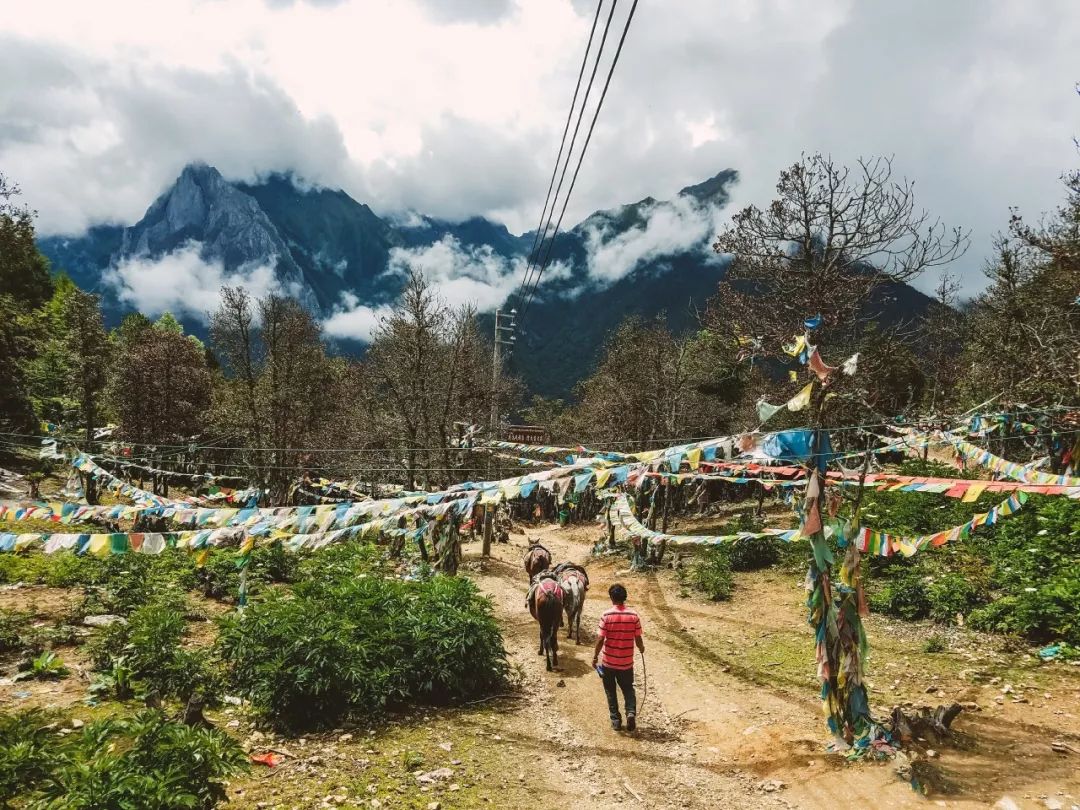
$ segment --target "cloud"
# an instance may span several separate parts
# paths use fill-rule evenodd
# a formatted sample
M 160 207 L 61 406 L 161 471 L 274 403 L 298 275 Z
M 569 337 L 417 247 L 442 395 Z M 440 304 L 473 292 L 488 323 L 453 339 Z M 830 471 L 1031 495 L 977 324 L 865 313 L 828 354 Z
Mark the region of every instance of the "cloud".
M 341 302 L 331 315 L 322 322 L 324 333 L 330 338 L 358 340 L 364 342 L 370 342 L 372 334 L 383 318 L 392 313 L 392 308 L 385 305 L 371 306 L 360 304 L 357 296 L 349 292 L 344 292 L 341 297 Z
M 489 246 L 466 246 L 450 234 L 430 245 L 413 248 L 393 248 L 390 253 L 387 274 L 403 278 L 411 271 L 421 271 L 436 295 L 449 307 L 471 306 L 480 312 L 490 312 L 501 306 L 518 287 L 524 277 L 525 259 L 519 256 L 508 258 L 497 253 Z M 362 304 L 354 294 L 345 292 L 329 317 L 322 322 L 327 336 L 368 341 L 381 318 L 391 311 L 390 306 Z M 571 274 L 571 268 L 563 262 L 554 262 L 545 273 L 545 280 L 565 279 Z
M 191 317 L 206 322 L 219 303 L 221 286 L 243 286 L 254 299 L 272 292 L 285 292 L 274 273 L 273 262 L 243 268 L 227 274 L 221 261 L 206 261 L 201 256 L 201 244 L 190 241 L 178 250 L 156 259 L 141 257 L 125 259 L 104 273 L 103 283 L 114 291 L 120 301 L 131 305 L 147 315 L 155 316 L 167 311 L 179 316 Z
M 261 0 L 146 2 L 141 0 L 61 1 L 26 5 L 4 22 L 0 62 L 0 166 L 20 182 L 46 233 L 71 232 L 97 221 L 132 222 L 189 160 L 202 159 L 236 179 L 289 168 L 317 183 L 341 188 L 382 214 L 410 208 L 449 219 L 489 215 L 518 233 L 536 226 L 595 6 L 583 0 L 407 0 L 377 5 L 361 0 L 286 3 Z M 920 203 L 948 223 L 973 228 L 973 248 L 960 267 L 969 292 L 982 284 L 979 269 L 1012 204 L 1031 217 L 1060 203 L 1059 173 L 1077 164 L 1071 138 L 1080 133 L 1075 44 L 1080 38 L 1080 6 L 1073 0 L 1045 0 L 1035 15 L 1024 1 L 857 3 L 846 0 L 801 4 L 780 0 L 718 4 L 709 0 L 670 0 L 639 5 L 570 204 L 567 223 L 648 195 L 659 197 L 732 166 L 742 174 L 737 203 L 768 203 L 779 171 L 805 151 L 825 151 L 848 165 L 861 156 L 894 155 L 897 170 L 915 181 Z M 612 24 L 621 32 L 622 3 Z
M 587 256 L 587 270 L 590 277 L 605 286 L 614 283 L 629 274 L 641 264 L 662 257 L 698 248 L 704 261 L 715 258 L 708 241 L 716 232 L 723 217 L 719 206 L 702 204 L 688 196 L 681 196 L 669 201 L 646 203 L 638 210 L 644 219 L 643 224 L 620 231 L 615 230 L 610 219 L 604 215 L 591 218 L 583 226 Z
M 408 249 L 396 248 L 391 251 L 388 272 L 403 276 L 413 269 L 421 271 L 439 296 L 450 306 L 473 305 L 480 311 L 490 311 L 501 305 L 520 283 L 524 275 L 525 259 L 519 256 L 509 259 L 498 254 L 490 246 L 466 247 L 455 237 L 448 235 L 428 246 Z
M 469 23 L 490 24 L 499 20 L 511 12 L 513 5 L 510 0 L 419 0 L 421 6 L 437 21 L 449 23 Z
M 213 164 L 229 179 L 253 180 L 272 167 L 291 167 L 311 181 L 340 185 L 352 172 L 339 130 L 330 118 L 304 118 L 291 99 L 265 77 L 251 74 L 234 63 L 215 73 L 150 65 L 136 69 L 88 57 L 73 50 L 0 35 L 0 75 L 26 77 L 26 81 L 0 83 L 0 164 L 20 182 L 28 202 L 39 211 L 40 234 L 78 234 L 89 225 L 103 222 L 134 223 L 162 190 L 173 182 L 185 164 L 198 160 Z

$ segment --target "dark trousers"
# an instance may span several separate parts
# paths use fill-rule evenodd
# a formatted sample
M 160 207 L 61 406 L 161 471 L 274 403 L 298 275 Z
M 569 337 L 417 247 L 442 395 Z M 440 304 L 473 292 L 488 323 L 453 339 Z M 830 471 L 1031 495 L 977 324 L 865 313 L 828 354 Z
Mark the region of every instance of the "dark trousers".
M 613 724 L 621 723 L 621 717 L 617 698 L 616 685 L 621 689 L 623 696 L 627 715 L 635 715 L 637 707 L 633 668 L 622 670 L 618 670 L 604 667 L 602 679 L 607 699 L 610 719 Z

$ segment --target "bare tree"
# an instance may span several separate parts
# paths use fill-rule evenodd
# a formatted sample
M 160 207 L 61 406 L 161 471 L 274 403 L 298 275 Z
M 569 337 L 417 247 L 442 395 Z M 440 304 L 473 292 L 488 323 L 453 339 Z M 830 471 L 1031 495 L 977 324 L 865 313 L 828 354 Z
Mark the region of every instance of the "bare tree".
M 255 316 L 249 294 L 241 287 L 225 287 L 221 288 L 221 302 L 217 311 L 211 316 L 210 337 L 226 375 L 227 384 L 218 387 L 222 393 L 235 386 L 242 390 L 243 414 L 242 421 L 247 424 L 248 438 L 254 448 L 263 447 L 263 435 L 256 394 L 257 379 L 262 362 L 262 349 L 258 343 Z M 262 466 L 261 450 L 257 449 L 253 455 L 254 466 L 258 474 Z
M 963 317 L 958 310 L 958 294 L 961 286 L 954 276 L 943 272 L 935 289 L 934 304 L 921 319 L 920 330 L 925 350 L 923 368 L 927 383 L 928 407 L 933 414 L 952 400 L 962 363 L 960 354 L 964 336 Z
M 489 411 L 493 393 L 505 403 L 517 395 L 513 382 L 503 378 L 498 391 L 490 391 L 491 347 L 478 330 L 472 308 L 450 309 L 437 295 L 419 271 L 412 271 L 396 307 L 378 326 L 363 366 L 371 381 L 375 419 L 386 436 L 385 447 L 398 451 L 385 457 L 389 467 L 403 462 L 407 483 L 412 486 L 422 477 L 426 486 L 455 478 L 457 473 L 476 472 L 457 467 L 463 460 L 457 451 L 455 423 L 480 423 Z
M 824 321 L 818 338 L 831 343 L 836 335 L 850 335 L 858 321 L 874 318 L 871 306 L 874 294 L 887 284 L 909 281 L 929 268 L 945 265 L 962 255 L 968 244 L 968 234 L 959 228 L 948 228 L 916 206 L 913 182 L 894 177 L 891 158 L 860 159 L 853 170 L 836 163 L 831 157 L 816 154 L 802 158 L 780 174 L 776 197 L 764 210 L 752 205 L 735 214 L 731 226 L 718 236 L 713 249 L 733 259 L 713 312 L 726 324 L 732 324 L 744 334 L 761 338 L 767 353 L 778 353 L 780 345 L 807 316 L 820 313 Z

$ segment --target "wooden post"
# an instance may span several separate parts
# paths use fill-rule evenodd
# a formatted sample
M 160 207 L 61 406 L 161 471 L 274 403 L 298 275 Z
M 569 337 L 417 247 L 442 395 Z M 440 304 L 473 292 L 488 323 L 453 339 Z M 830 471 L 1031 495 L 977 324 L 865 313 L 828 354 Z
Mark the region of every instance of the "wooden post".
M 482 556 L 486 558 L 490 557 L 494 526 L 494 508 L 490 505 L 485 505 L 484 510 L 484 521 L 482 547 Z

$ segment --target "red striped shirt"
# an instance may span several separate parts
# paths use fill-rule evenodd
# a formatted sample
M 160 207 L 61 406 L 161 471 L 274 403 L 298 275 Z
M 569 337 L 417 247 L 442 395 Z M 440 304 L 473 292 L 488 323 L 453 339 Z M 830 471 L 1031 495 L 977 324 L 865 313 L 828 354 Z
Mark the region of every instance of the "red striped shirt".
M 615 605 L 604 613 L 600 620 L 598 631 L 599 637 L 605 640 L 602 652 L 602 667 L 616 670 L 627 670 L 633 668 L 634 656 L 635 638 L 642 635 L 642 627 L 638 614 L 624 605 Z

